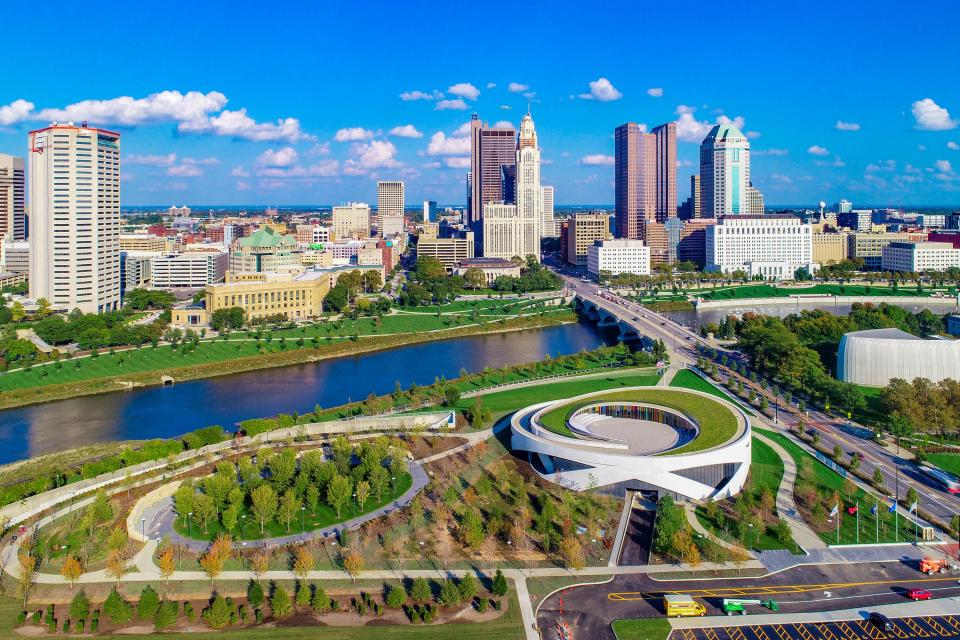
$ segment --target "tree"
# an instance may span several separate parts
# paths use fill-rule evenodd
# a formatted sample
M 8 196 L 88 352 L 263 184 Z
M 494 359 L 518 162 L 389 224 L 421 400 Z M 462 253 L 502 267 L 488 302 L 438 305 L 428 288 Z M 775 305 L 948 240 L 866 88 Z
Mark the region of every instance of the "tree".
M 113 623 L 118 624 L 122 624 L 130 620 L 133 609 L 131 605 L 125 600 L 116 587 L 114 587 L 104 602 L 103 610 Z
M 471 601 L 476 596 L 479 589 L 476 578 L 468 571 L 460 581 L 458 588 L 460 595 L 461 601 Z
M 221 629 L 229 625 L 231 621 L 232 609 L 223 596 L 218 593 L 209 607 L 203 611 L 202 617 L 208 625 L 213 629 Z
M 426 579 L 422 577 L 418 577 L 414 581 L 411 588 L 410 596 L 412 600 L 418 604 L 426 603 L 432 596 L 431 590 L 429 584 Z
M 301 506 L 300 501 L 297 497 L 294 489 L 287 489 L 282 496 L 277 509 L 278 520 L 284 524 L 288 533 L 290 530 L 290 524 L 295 517 Z
M 208 495 L 204 493 L 197 493 L 194 498 L 193 510 L 194 518 L 203 528 L 204 532 L 207 533 L 209 529 L 209 523 L 216 518 L 217 514 L 216 506 L 212 498 Z
M 367 481 L 361 481 L 357 483 L 355 492 L 357 502 L 359 505 L 362 513 L 365 509 L 365 504 L 369 497 L 371 492 L 370 483 Z
M 330 609 L 331 604 L 330 599 L 325 590 L 322 586 L 316 584 L 311 600 L 311 608 L 318 612 L 325 612 Z
M 165 582 L 172 576 L 176 569 L 173 546 L 167 545 L 160 553 L 157 562 L 161 575 Z
M 106 565 L 106 571 L 107 575 L 116 578 L 118 588 L 122 577 L 126 570 L 126 560 L 123 554 L 119 550 L 114 550 L 109 553 Z
M 486 283 L 486 279 L 483 270 L 477 267 L 471 267 L 466 269 L 463 275 L 466 285 L 474 290 L 482 288 Z
M 508 591 L 508 583 L 502 571 L 498 568 L 492 581 L 491 592 L 498 597 L 504 597 Z
M 273 519 L 277 510 L 277 498 L 276 493 L 270 485 L 264 484 L 254 489 L 251 493 L 251 511 L 253 515 L 257 520 L 260 526 L 260 533 L 263 534 L 265 529 L 265 524 Z
M 264 593 L 262 587 L 258 581 L 253 581 L 251 580 L 248 585 L 247 590 L 247 598 L 250 606 L 256 609 L 260 607 L 264 600 Z
M 328 503 L 336 512 L 338 520 L 341 516 L 342 509 L 346 506 L 352 495 L 353 486 L 351 480 L 344 476 L 337 474 L 328 482 L 326 499 Z
M 573 535 L 567 535 L 561 540 L 560 547 L 560 554 L 567 566 L 575 570 L 582 569 L 585 565 L 585 556 L 580 542 Z
M 159 597 L 155 590 L 149 584 L 142 590 L 137 606 L 137 614 L 141 620 L 152 620 L 156 612 L 159 605 Z
M 314 558 L 307 546 L 302 544 L 297 547 L 294 555 L 293 572 L 302 580 L 306 580 L 309 573 L 313 568 L 314 564 Z
M 240 329 L 244 326 L 245 320 L 245 314 L 243 308 L 239 307 L 230 307 L 215 310 L 211 315 L 210 322 L 211 328 L 216 331 L 221 331 L 224 329 L 230 329 L 235 330 Z
M 199 562 L 200 566 L 213 582 L 222 571 L 225 563 L 230 558 L 232 551 L 232 542 L 229 535 L 220 534 L 211 544 L 204 555 L 200 557 Z
M 71 555 L 65 559 L 61 570 L 61 574 L 70 584 L 72 589 L 83 573 L 83 568 L 79 560 L 75 556 Z M 71 616 L 75 618 L 77 616 Z
M 832 457 L 835 462 L 839 464 L 843 458 L 843 450 L 839 445 L 835 445 L 832 452 Z
M 258 583 L 261 579 L 262 575 L 269 569 L 269 552 L 265 550 L 261 550 L 256 552 L 251 556 L 250 561 L 251 568 L 257 579 Z
M 90 601 L 84 590 L 81 589 L 73 598 L 70 604 L 69 613 L 71 619 L 76 620 L 81 620 L 85 619 L 89 616 L 90 608 Z
M 450 578 L 444 579 L 437 601 L 442 606 L 451 606 L 459 604 L 461 598 L 459 589 L 455 582 Z
M 344 570 L 355 580 L 356 577 L 363 568 L 364 562 L 363 556 L 355 549 L 349 549 L 344 552 L 341 562 Z
M 386 597 L 386 606 L 397 609 L 401 608 L 407 600 L 407 594 L 403 587 L 398 585 L 394 585 L 389 588 Z
M 347 287 L 343 284 L 339 282 L 325 295 L 323 302 L 323 307 L 325 311 L 339 313 L 346 309 L 349 304 L 349 295 Z
M 276 585 L 270 600 L 271 610 L 272 614 L 275 619 L 284 619 L 293 613 L 293 606 L 288 592 L 281 586 Z
M 367 477 L 372 494 L 378 502 L 382 499 L 383 493 L 390 480 L 389 472 L 379 463 L 373 466 L 370 470 Z M 359 489 L 358 496 L 359 498 Z
M 459 536 L 462 542 L 474 551 L 478 550 L 486 539 L 483 520 L 475 510 L 471 508 L 466 510 L 458 527 Z
M 156 613 L 154 617 L 154 626 L 156 630 L 161 630 L 172 626 L 176 623 L 179 607 L 177 601 L 162 600 L 159 605 Z
M 873 472 L 872 483 L 875 488 L 880 489 L 884 484 L 884 475 L 879 467 L 875 467 Z

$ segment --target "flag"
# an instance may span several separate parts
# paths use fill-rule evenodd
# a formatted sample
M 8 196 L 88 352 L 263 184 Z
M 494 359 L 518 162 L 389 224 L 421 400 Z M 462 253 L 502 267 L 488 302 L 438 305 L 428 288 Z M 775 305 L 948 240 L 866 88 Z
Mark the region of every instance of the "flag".
M 877 505 L 875 504 L 870 510 L 871 515 L 876 515 L 877 513 Z
M 829 515 L 830 515 L 831 518 L 837 516 L 839 512 L 839 503 L 835 505 L 834 506 Z
M 858 506 L 850 506 L 852 507 L 847 507 L 847 510 L 848 514 L 852 515 L 857 513 L 858 511 Z
M 918 503 L 916 500 L 910 505 L 909 510 L 910 514 L 911 513 L 916 511 L 918 507 Z
M 892 500 L 890 507 L 888 508 L 888 512 L 893 513 L 897 512 L 897 504 L 895 500 Z

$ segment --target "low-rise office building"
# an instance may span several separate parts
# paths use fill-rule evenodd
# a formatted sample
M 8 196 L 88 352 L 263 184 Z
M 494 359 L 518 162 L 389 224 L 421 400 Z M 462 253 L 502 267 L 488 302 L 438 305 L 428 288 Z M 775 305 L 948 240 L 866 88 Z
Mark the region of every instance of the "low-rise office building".
M 335 239 L 339 240 L 355 238 L 369 238 L 371 234 L 371 212 L 369 204 L 354 202 L 332 208 L 332 232 Z
M 0 266 L 2 266 L 2 271 L 29 274 L 30 258 L 30 246 L 28 241 L 12 241 L 8 240 L 0 244 Z
M 640 275 L 649 275 L 651 262 L 650 250 L 642 240 L 619 239 L 615 240 L 599 240 L 587 249 L 587 272 L 596 277 L 605 274 L 613 276 L 624 273 L 628 273 Z
M 121 251 L 121 295 L 123 296 L 127 291 L 144 287 L 151 281 L 151 260 L 159 254 L 151 252 Z
M 175 246 L 175 239 L 172 237 L 160 236 L 152 234 L 120 234 L 120 251 L 129 251 L 156 252 L 160 253 L 169 252 L 173 250 Z
M 707 270 L 727 273 L 742 270 L 751 277 L 760 275 L 765 279 L 791 279 L 797 269 L 803 267 L 812 273 L 817 269 L 812 259 L 812 228 L 798 218 L 787 214 L 725 216 L 707 230 L 706 242 Z
M 823 265 L 840 263 L 848 258 L 848 239 L 850 234 L 846 232 L 814 232 L 812 236 L 812 250 L 813 262 Z
M 426 239 L 421 236 L 417 245 L 417 257 L 426 256 L 434 257 L 449 269 L 464 260 L 474 258 L 474 252 L 475 244 L 472 232 L 468 232 L 466 238 L 440 238 Z
M 604 240 L 612 237 L 609 228 L 609 216 L 605 213 L 587 213 L 573 215 L 568 221 L 565 259 L 570 264 L 586 268 L 587 262 L 587 250 L 598 240 Z
M 177 289 L 181 288 L 200 289 L 212 284 L 223 281 L 227 270 L 229 259 L 227 253 L 203 252 L 160 255 L 151 259 L 150 271 L 152 287 L 160 289 Z
M 467 259 L 460 261 L 453 269 L 453 274 L 462 276 L 466 274 L 467 270 L 474 268 L 479 269 L 483 272 L 484 278 L 487 286 L 492 286 L 498 277 L 504 276 L 517 278 L 521 275 L 521 267 L 506 259 L 500 258 L 493 258 L 481 257 Z
M 951 242 L 892 242 L 882 249 L 882 267 L 884 271 L 921 273 L 927 271 L 944 271 L 952 267 L 960 267 L 960 249 L 955 248 Z
M 879 271 L 882 267 L 882 259 L 883 249 L 892 242 L 910 242 L 923 241 L 927 239 L 927 234 L 920 232 L 858 232 L 849 234 L 847 256 L 852 259 L 859 258 L 863 260 L 865 269 Z

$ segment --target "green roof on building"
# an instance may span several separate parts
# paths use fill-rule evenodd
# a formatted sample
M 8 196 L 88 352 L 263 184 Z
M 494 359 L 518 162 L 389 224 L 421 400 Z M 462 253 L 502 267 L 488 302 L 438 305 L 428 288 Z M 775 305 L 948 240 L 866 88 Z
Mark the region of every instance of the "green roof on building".
M 737 127 L 730 123 L 717 124 L 708 134 L 707 137 L 712 137 L 717 140 L 722 140 L 734 138 L 746 138 Z
M 296 239 L 291 235 L 285 235 L 277 233 L 272 227 L 261 227 L 251 235 L 242 238 L 238 241 L 241 246 L 266 247 L 288 245 L 296 245 Z

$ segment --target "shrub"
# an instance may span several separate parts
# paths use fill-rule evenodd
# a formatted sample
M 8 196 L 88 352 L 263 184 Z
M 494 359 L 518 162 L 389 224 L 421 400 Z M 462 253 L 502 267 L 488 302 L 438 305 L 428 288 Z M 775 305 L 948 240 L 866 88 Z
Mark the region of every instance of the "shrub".
M 471 600 L 476 596 L 478 589 L 477 580 L 471 573 L 467 573 L 461 580 L 458 586 L 458 590 L 460 595 L 460 601 L 467 601 Z
M 251 580 L 248 586 L 247 593 L 247 597 L 250 605 L 256 609 L 260 607 L 264 600 L 264 593 L 262 587 L 258 582 Z
M 502 597 L 506 595 L 508 590 L 508 584 L 506 579 L 501 570 L 497 569 L 496 573 L 493 580 L 491 590 L 493 594 L 499 597 Z
M 16 623 L 17 625 L 21 625 L 25 623 L 27 615 L 25 611 L 20 611 L 17 616 Z
M 455 582 L 449 578 L 443 581 L 439 595 L 438 594 L 437 601 L 441 606 L 452 606 L 459 603 L 461 597 L 459 589 Z
M 282 619 L 292 614 L 293 610 L 289 594 L 282 586 L 276 586 L 270 600 L 271 610 L 273 617 L 277 619 Z
M 477 603 L 476 606 L 478 613 L 482 614 L 486 612 L 488 609 L 489 604 L 489 600 L 485 598 L 480 598 Z
M 247 608 L 243 605 L 238 606 L 238 613 L 241 623 L 245 623 L 247 618 Z
M 39 610 L 38 610 L 33 613 L 32 618 L 32 622 L 35 624 L 39 624 L 41 620 L 42 614 L 43 613 Z
M 224 597 L 218 594 L 208 608 L 203 611 L 202 617 L 209 626 L 214 629 L 222 629 L 228 625 L 231 617 L 231 608 L 227 603 Z
M 185 601 L 183 604 L 183 608 L 184 614 L 188 621 L 194 622 L 196 618 L 194 609 L 189 601 Z
M 295 603 L 299 606 L 306 606 L 310 604 L 310 589 L 304 582 L 300 582 L 297 587 L 295 598 Z
M 400 586 L 392 586 L 389 590 L 386 597 L 386 605 L 392 608 L 401 608 L 407 599 L 406 591 Z
M 64 633 L 70 633 L 71 625 L 69 617 L 68 619 L 64 620 L 62 629 Z
M 113 588 L 104 603 L 103 608 L 104 613 L 110 618 L 113 623 L 120 624 L 127 622 L 132 616 L 132 607 L 115 588 Z
M 93 633 L 98 633 L 99 619 L 95 618 L 91 620 L 90 628 L 90 632 Z
M 415 579 L 411 588 L 411 598 L 417 603 L 421 604 L 427 602 L 431 596 L 431 590 L 429 584 L 425 578 L 420 577 Z
M 499 611 L 501 608 L 502 604 L 500 599 L 495 599 L 491 600 L 491 602 L 495 610 Z
M 156 614 L 160 602 L 158 594 L 151 586 L 147 585 L 142 591 L 137 606 L 137 613 L 141 620 L 152 620 Z
M 320 585 L 316 585 L 311 600 L 311 606 L 315 611 L 323 613 L 331 609 L 331 601 L 324 588 Z
M 175 601 L 164 600 L 158 605 L 154 620 L 155 629 L 159 630 L 173 626 L 177 620 L 178 606 Z
M 71 602 L 69 612 L 71 618 L 80 620 L 88 617 L 90 608 L 90 602 L 84 590 L 81 590 L 76 593 Z
M 75 629 L 76 633 L 82 633 L 84 632 L 85 624 L 85 619 L 81 619 L 77 621 L 75 625 Z
M 254 610 L 255 620 L 255 622 L 259 624 L 263 622 L 263 617 L 262 610 L 258 608 Z

